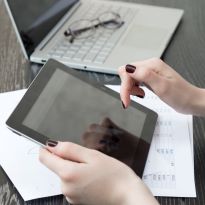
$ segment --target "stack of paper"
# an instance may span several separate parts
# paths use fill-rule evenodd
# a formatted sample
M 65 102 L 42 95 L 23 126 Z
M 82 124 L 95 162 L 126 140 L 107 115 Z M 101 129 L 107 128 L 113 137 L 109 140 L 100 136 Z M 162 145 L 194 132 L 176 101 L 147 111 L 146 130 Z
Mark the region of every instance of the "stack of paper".
M 159 118 L 144 173 L 143 179 L 155 196 L 170 196 L 191 197 L 195 197 L 196 195 L 194 180 L 193 155 L 193 138 L 192 117 L 181 115 L 177 113 L 158 99 L 157 97 L 147 90 L 146 91 L 146 96 L 143 100 L 136 98 L 132 98 L 134 99 L 159 113 Z M 60 181 L 58 177 L 40 163 L 38 159 L 38 155 L 39 145 L 23 137 L 21 137 L 13 133 L 6 127 L 5 122 L 24 94 L 25 90 L 24 90 L 0 94 L 0 150 L 0 163 L 3 168 L 21 195 L 25 201 L 43 197 L 51 196 L 61 194 L 60 185 Z M 111 86 L 115 91 L 119 92 L 119 86 Z

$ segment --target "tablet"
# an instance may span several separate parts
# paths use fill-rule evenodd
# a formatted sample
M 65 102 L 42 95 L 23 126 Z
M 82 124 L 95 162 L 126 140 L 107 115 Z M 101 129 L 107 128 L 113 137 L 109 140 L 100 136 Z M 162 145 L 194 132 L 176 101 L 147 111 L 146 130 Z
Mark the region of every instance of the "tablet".
M 140 176 L 142 176 L 149 150 L 157 119 L 157 114 L 151 110 L 137 103 L 132 101 L 130 106 L 126 109 L 123 109 L 119 94 L 100 84 L 89 81 L 87 77 L 80 72 L 66 66 L 56 61 L 51 59 L 43 67 L 28 89 L 27 91 L 9 118 L 6 123 L 9 128 L 16 133 L 43 145 L 45 145 L 48 139 L 59 141 L 68 141 L 76 143 L 89 148 L 98 150 L 125 163 L 132 168 Z

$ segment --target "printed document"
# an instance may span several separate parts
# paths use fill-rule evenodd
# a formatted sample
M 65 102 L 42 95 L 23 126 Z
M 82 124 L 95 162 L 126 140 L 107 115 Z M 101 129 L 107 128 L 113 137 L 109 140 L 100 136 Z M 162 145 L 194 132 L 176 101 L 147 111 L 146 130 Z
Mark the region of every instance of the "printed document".
M 145 96 L 143 99 L 133 96 L 132 95 L 131 99 L 153 110 L 159 114 L 158 119 L 150 149 L 149 154 L 143 176 L 143 180 L 147 185 L 155 196 L 185 197 L 196 197 L 196 193 L 194 177 L 193 145 L 193 134 L 192 117 L 178 113 L 176 111 L 159 99 L 159 97 L 145 87 L 143 87 L 145 92 Z M 120 91 L 120 86 L 107 86 L 111 89 L 119 93 Z

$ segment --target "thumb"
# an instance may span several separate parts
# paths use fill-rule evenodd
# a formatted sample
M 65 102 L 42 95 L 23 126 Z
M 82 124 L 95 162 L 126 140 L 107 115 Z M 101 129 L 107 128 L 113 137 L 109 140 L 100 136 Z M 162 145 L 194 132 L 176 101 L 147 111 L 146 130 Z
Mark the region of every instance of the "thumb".
M 72 161 L 81 163 L 85 163 L 89 161 L 90 157 L 90 152 L 91 150 L 87 148 L 81 146 L 70 142 L 62 142 L 58 141 L 48 140 L 46 143 L 46 147 L 49 151 L 58 156 L 64 159 Z

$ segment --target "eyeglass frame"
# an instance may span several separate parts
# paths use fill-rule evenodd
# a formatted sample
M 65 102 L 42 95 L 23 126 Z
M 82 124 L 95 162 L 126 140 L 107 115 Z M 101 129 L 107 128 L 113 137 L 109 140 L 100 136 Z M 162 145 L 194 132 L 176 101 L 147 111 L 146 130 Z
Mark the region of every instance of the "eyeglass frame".
M 126 22 L 122 21 L 120 14 L 110 11 L 112 12 L 105 12 L 103 13 L 98 17 L 94 19 L 80 19 L 76 21 L 74 21 L 71 25 L 76 23 L 77 22 L 88 20 L 87 21 L 93 22 L 97 20 L 99 23 L 93 25 L 88 27 L 86 27 L 79 29 L 73 30 L 69 28 L 64 32 L 64 36 L 66 37 L 71 36 L 70 43 L 74 43 L 73 42 L 76 37 L 76 35 L 78 35 L 88 30 L 95 29 L 106 24 L 113 23 L 114 23 L 118 26 L 114 28 L 115 29 L 117 29 L 121 27 L 121 26 Z M 98 18 L 102 15 L 107 14 L 105 13 L 109 13 L 113 14 L 121 20 L 121 22 L 117 22 L 115 19 L 105 20 L 107 21 L 102 21 Z M 113 28 L 104 27 L 104 28 L 109 29 L 113 29 Z

